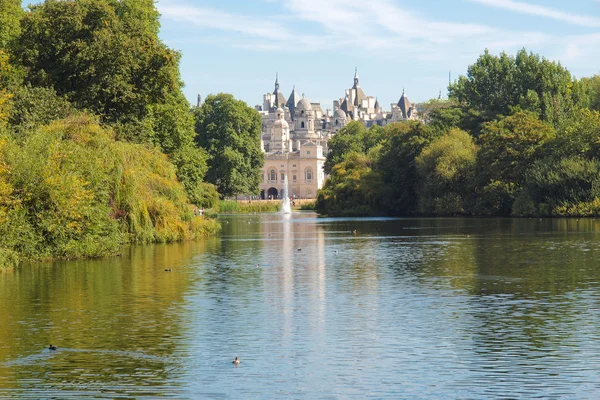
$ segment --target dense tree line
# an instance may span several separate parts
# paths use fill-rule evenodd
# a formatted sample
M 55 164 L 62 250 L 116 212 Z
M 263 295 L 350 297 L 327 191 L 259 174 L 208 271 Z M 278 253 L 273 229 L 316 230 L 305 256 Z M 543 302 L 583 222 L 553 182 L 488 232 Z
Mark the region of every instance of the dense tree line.
M 183 94 L 179 68 L 180 54 L 166 46 L 159 38 L 159 15 L 152 0 L 47 0 L 24 11 L 19 0 L 0 0 L 0 266 L 14 264 L 18 258 L 33 259 L 85 257 L 114 253 L 125 243 L 174 241 L 214 232 L 217 228 L 216 222 L 192 217 L 195 207 L 216 207 L 220 196 L 257 191 L 260 163 L 260 118 L 257 112 L 227 95 L 212 96 L 200 109 L 192 109 Z M 219 102 L 224 103 L 211 112 L 209 108 Z
M 577 80 L 561 65 L 522 50 L 514 58 L 504 53 L 495 56 L 486 51 L 449 89 L 451 99 L 430 101 L 424 105 L 425 123 L 411 121 L 396 123 L 368 130 L 352 122 L 332 139 L 326 166 L 331 174 L 318 196 L 317 207 L 319 212 L 332 215 L 488 215 L 541 216 L 600 216 L 600 76 Z

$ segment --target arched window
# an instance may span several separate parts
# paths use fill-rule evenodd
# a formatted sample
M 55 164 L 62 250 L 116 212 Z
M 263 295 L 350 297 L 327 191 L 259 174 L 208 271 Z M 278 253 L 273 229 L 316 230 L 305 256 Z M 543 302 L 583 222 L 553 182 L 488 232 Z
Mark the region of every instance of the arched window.
M 301 122 L 301 128 L 305 128 L 305 123 L 303 122 Z
M 271 169 L 269 172 L 269 180 L 274 181 L 276 181 L 277 177 L 277 174 L 275 169 Z
M 313 173 L 311 168 L 307 168 L 305 171 L 305 180 L 309 181 L 313 179 Z
M 336 126 L 339 125 L 339 120 L 336 119 L 336 123 L 335 121 Z

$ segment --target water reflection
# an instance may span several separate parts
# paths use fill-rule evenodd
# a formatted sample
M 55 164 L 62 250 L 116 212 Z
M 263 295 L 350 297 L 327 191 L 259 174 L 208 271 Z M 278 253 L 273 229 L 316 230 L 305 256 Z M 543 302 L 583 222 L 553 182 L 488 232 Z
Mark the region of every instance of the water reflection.
M 176 340 L 180 335 L 180 317 L 172 305 L 182 301 L 182 297 L 194 277 L 186 271 L 194 254 L 206 251 L 206 243 L 198 242 L 167 246 L 132 247 L 121 257 L 98 261 L 65 262 L 50 264 L 25 265 L 13 274 L 0 274 L 0 290 L 2 307 L 0 313 L 0 360 L 9 360 L 0 364 L 0 388 L 12 388 L 11 397 L 26 397 L 38 398 L 50 388 L 54 388 L 58 397 L 80 397 L 86 395 L 117 395 L 121 393 L 143 393 L 145 387 L 163 386 L 168 380 L 170 371 L 177 364 L 171 357 Z M 57 351 L 47 350 L 49 342 L 59 346 Z M 168 274 L 164 272 L 166 266 L 175 272 Z
M 0 369 L 0 397 L 107 397 L 242 398 L 345 398 L 349 397 L 394 398 L 596 398 L 600 389 L 598 340 L 600 335 L 599 287 L 600 277 L 600 221 L 535 219 L 327 219 L 297 212 L 289 217 L 277 214 L 224 217 L 222 236 L 200 242 L 166 246 L 133 247 L 123 258 L 26 266 L 13 273 L 0 275 Z M 60 346 L 56 353 L 45 349 L 50 342 Z M 230 362 L 237 355 L 242 361 L 237 369 Z

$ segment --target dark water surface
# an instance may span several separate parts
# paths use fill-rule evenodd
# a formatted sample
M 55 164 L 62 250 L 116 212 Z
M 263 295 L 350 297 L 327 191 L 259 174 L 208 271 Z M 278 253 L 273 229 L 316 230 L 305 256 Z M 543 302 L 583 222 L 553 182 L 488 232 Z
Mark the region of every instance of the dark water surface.
M 286 219 L 280 214 L 224 217 L 222 236 L 192 243 L 128 248 L 122 258 L 23 266 L 14 272 L 0 274 L 0 397 L 5 398 L 283 398 L 557 398 L 600 399 L 600 220 L 476 219 L 320 219 L 310 213 L 297 213 Z M 230 361 L 237 355 L 242 361 L 237 369 Z M 59 346 L 57 351 L 46 350 L 49 343 Z

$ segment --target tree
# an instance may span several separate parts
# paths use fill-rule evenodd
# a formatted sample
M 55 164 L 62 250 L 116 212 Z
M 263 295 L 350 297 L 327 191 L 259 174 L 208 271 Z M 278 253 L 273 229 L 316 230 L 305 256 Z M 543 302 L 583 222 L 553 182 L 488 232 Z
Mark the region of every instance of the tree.
M 199 193 L 210 194 L 210 188 L 205 186 L 197 171 L 206 171 L 206 156 L 191 150 L 194 145 L 194 120 L 189 105 L 182 92 L 182 84 L 178 69 L 180 55 L 163 44 L 158 37 L 159 15 L 152 0 L 68 0 L 64 1 L 48 1 L 32 7 L 22 20 L 22 32 L 14 47 L 14 58 L 27 72 L 25 79 L 27 87 L 19 98 L 27 105 L 31 93 L 42 95 L 42 105 L 35 104 L 30 115 L 25 111 L 18 111 L 14 119 L 30 122 L 43 123 L 65 109 L 65 102 L 70 103 L 73 108 L 90 111 L 100 116 L 102 123 L 113 126 L 119 139 L 158 146 L 177 164 L 178 178 L 184 183 L 189 196 L 200 203 L 206 201 Z
M 415 159 L 427 145 L 433 141 L 439 134 L 429 126 L 417 121 L 408 121 L 387 125 L 385 129 L 387 140 L 383 147 L 382 155 L 378 163 L 378 169 L 383 173 L 384 189 L 384 200 L 387 206 L 392 213 L 404 215 L 416 213 L 418 209 L 417 187 L 419 183 L 419 177 L 417 172 Z
M 12 95 L 4 90 L 0 90 L 0 128 L 4 126 L 7 123 L 9 114 L 10 114 L 10 104 L 9 102 L 12 97 Z
M 20 27 L 20 19 L 24 13 L 23 9 L 21 7 L 21 0 L 0 0 L 0 50 L 7 48 L 10 41 L 19 35 Z
M 208 155 L 205 150 L 194 145 L 189 145 L 179 149 L 172 155 L 171 160 L 177 169 L 177 175 L 179 180 L 185 189 L 190 201 L 198 207 L 211 208 L 216 208 L 218 202 L 219 196 L 216 189 L 212 184 L 204 182 L 204 178 L 208 167 L 207 163 Z
M 196 140 L 197 144 L 208 152 L 209 158 L 209 166 L 206 176 L 207 181 L 215 185 L 221 196 L 232 196 L 243 193 L 258 193 L 258 188 L 260 181 L 260 169 L 264 162 L 264 156 L 260 146 L 260 139 L 262 124 L 260 116 L 253 108 L 247 106 L 243 101 L 237 100 L 231 95 L 222 93 L 215 95 L 209 95 L 202 106 L 194 109 L 197 136 Z
M 509 115 L 514 107 L 536 113 L 541 120 L 557 125 L 577 109 L 587 106 L 588 98 L 583 84 L 572 77 L 567 69 L 556 63 L 522 49 L 515 57 L 502 53 L 498 56 L 492 56 L 487 49 L 473 65 L 469 66 L 467 76 L 461 76 L 455 84 L 449 85 L 450 97 L 471 108 L 484 113 L 487 120 L 493 120 L 498 115 Z
M 385 214 L 385 209 L 381 201 L 381 193 L 382 177 L 380 172 L 373 170 L 377 156 L 373 154 L 368 155 L 356 152 L 349 152 L 344 160 L 334 166 L 329 177 L 326 181 L 324 187 L 318 192 L 316 204 L 316 208 L 319 213 L 334 216 L 361 216 Z
M 600 159 L 600 112 L 592 111 L 583 109 L 574 114 L 558 128 L 556 138 L 552 142 L 548 143 L 549 147 L 548 152 L 556 159 L 577 156 L 583 156 L 589 159 L 596 158 Z
M 9 117 L 12 109 L 10 100 L 12 99 L 13 95 L 8 90 L 8 88 L 12 87 L 16 76 L 14 67 L 9 62 L 9 58 L 7 53 L 0 49 L 0 128 L 7 123 Z
M 430 214 L 462 214 L 468 211 L 468 204 L 472 195 L 475 172 L 475 165 L 478 147 L 474 144 L 472 137 L 466 132 L 455 128 L 449 131 L 444 135 L 436 139 L 423 149 L 416 159 L 417 170 L 422 183 L 419 188 L 419 206 L 420 212 Z
M 600 75 L 595 75 L 590 78 L 583 78 L 582 81 L 588 94 L 590 102 L 590 108 L 593 110 L 600 111 Z
M 116 8 L 117 14 L 124 24 L 124 29 L 136 36 L 153 38 L 158 36 L 160 26 L 160 15 L 154 4 L 156 0 L 120 0 Z
M 552 126 L 539 120 L 535 114 L 522 111 L 508 117 L 502 117 L 495 121 L 485 124 L 480 139 L 480 148 L 477 161 L 479 195 L 477 207 L 477 211 L 486 214 L 498 214 L 506 215 L 510 213 L 513 201 L 522 188 L 525 181 L 525 175 L 532 163 L 543 156 L 544 145 L 555 137 L 555 131 Z
M 359 121 L 352 121 L 334 135 L 332 139 L 328 142 L 328 147 L 329 151 L 324 166 L 325 173 L 329 174 L 334 166 L 338 163 L 344 160 L 346 156 L 352 152 L 356 152 L 366 154 L 372 148 L 381 143 L 385 135 L 382 127 L 375 125 L 368 129 Z
M 440 134 L 444 134 L 454 127 L 468 132 L 474 137 L 479 137 L 483 123 L 486 122 L 485 117 L 481 112 L 469 107 L 460 105 L 454 105 L 449 102 L 447 107 L 440 107 L 429 112 L 427 118 L 430 126 Z
M 59 96 L 64 96 L 78 108 L 92 111 L 101 116 L 104 122 L 115 123 L 142 121 L 148 114 L 148 105 L 167 103 L 170 94 L 180 92 L 181 84 L 178 69 L 179 55 L 164 45 L 157 36 L 158 17 L 152 1 L 80 0 L 62 1 L 48 1 L 32 7 L 22 20 L 22 31 L 14 50 L 15 60 L 29 71 L 25 81 L 33 86 L 53 88 Z
M 557 215 L 561 216 L 576 215 L 588 216 L 600 214 L 600 162 L 596 159 L 588 159 L 578 156 L 559 159 L 547 159 L 536 161 L 526 173 L 525 189 L 520 197 L 515 202 L 514 212 L 518 215 Z
M 67 100 L 58 96 L 52 88 L 32 87 L 28 85 L 16 87 L 14 90 L 12 102 L 12 111 L 10 114 L 9 123 L 15 131 L 22 132 L 30 130 L 36 126 L 48 124 L 55 120 L 65 118 L 73 112 L 73 108 Z

